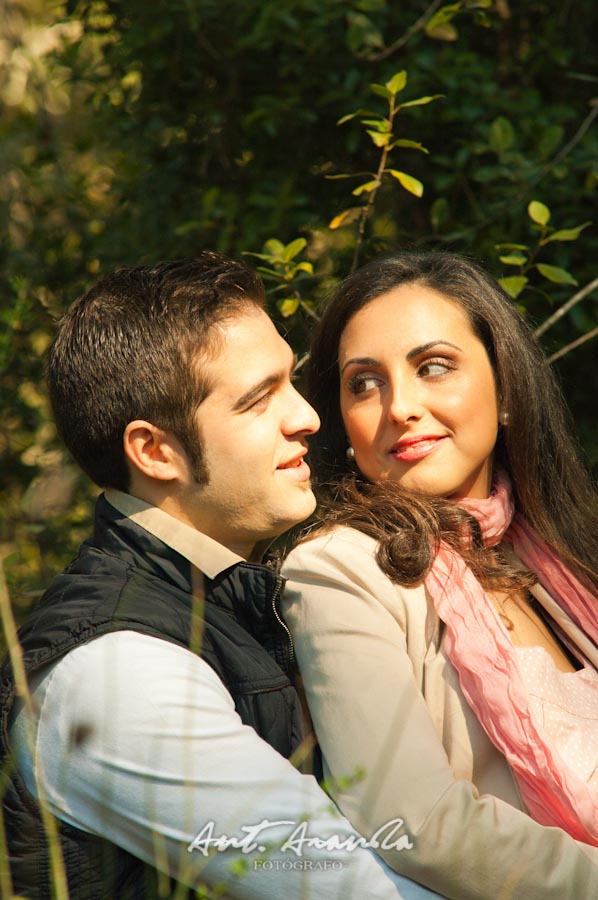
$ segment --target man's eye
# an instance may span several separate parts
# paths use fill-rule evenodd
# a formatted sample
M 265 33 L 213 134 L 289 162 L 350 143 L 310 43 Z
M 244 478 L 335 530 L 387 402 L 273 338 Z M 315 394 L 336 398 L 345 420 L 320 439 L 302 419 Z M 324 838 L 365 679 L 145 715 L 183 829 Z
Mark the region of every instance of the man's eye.
M 272 393 L 271 391 L 267 391 L 255 400 L 247 409 L 258 409 L 267 406 L 267 405 Z

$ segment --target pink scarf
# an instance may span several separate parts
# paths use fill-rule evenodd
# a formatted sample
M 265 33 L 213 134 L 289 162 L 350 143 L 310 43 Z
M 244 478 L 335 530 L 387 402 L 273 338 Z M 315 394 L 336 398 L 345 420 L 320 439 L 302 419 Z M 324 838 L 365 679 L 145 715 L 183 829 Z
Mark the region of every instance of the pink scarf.
M 464 696 L 493 743 L 504 755 L 513 771 L 529 814 L 540 823 L 561 828 L 580 841 L 598 846 L 598 809 L 584 780 L 569 768 L 547 741 L 541 726 L 531 715 L 526 689 L 517 664 L 514 646 L 490 599 L 460 555 L 443 543 L 425 582 L 439 616 L 446 626 L 444 648 L 459 677 Z M 515 552 L 524 565 L 537 575 L 539 582 L 585 634 L 598 644 L 598 602 L 564 565 L 522 516 L 514 513 L 508 477 L 501 473 L 491 496 L 484 500 L 465 500 L 460 504 L 479 520 L 486 546 L 496 546 L 503 538 L 512 544 Z

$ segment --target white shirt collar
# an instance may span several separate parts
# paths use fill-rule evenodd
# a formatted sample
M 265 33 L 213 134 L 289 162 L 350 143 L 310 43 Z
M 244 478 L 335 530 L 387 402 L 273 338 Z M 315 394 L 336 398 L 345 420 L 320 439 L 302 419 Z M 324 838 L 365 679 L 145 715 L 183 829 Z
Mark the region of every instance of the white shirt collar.
M 147 531 L 190 562 L 208 577 L 212 579 L 231 566 L 246 560 L 218 542 L 160 509 L 124 492 L 111 488 L 105 491 L 105 499 L 122 514 Z

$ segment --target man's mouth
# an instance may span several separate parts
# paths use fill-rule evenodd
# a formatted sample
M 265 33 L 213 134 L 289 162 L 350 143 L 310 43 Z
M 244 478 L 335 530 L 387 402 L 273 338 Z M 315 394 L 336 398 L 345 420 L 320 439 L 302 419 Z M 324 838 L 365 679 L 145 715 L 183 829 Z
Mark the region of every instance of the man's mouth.
M 292 476 L 297 478 L 300 480 L 305 480 L 309 479 L 311 473 L 309 467 L 304 459 L 308 449 L 303 449 L 300 453 L 277 466 L 277 470 L 288 472 Z

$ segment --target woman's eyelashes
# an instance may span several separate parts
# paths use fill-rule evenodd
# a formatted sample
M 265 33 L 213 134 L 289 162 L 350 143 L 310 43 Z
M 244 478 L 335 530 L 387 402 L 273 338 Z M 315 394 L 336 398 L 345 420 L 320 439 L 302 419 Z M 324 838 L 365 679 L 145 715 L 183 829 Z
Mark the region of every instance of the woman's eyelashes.
M 414 372 L 419 379 L 436 380 L 441 378 L 457 368 L 456 361 L 447 357 L 435 357 L 417 363 L 414 367 Z M 379 388 L 386 382 L 382 374 L 370 372 L 358 372 L 348 379 L 347 384 L 349 391 L 355 395 L 368 393 Z
M 417 371 L 418 376 L 425 378 L 439 378 L 456 368 L 456 364 L 454 360 L 445 357 L 426 360 L 419 365 Z
M 357 373 L 350 378 L 347 383 L 349 389 L 352 394 L 356 395 L 365 393 L 375 389 L 381 386 L 383 382 L 382 377 L 369 373 Z

